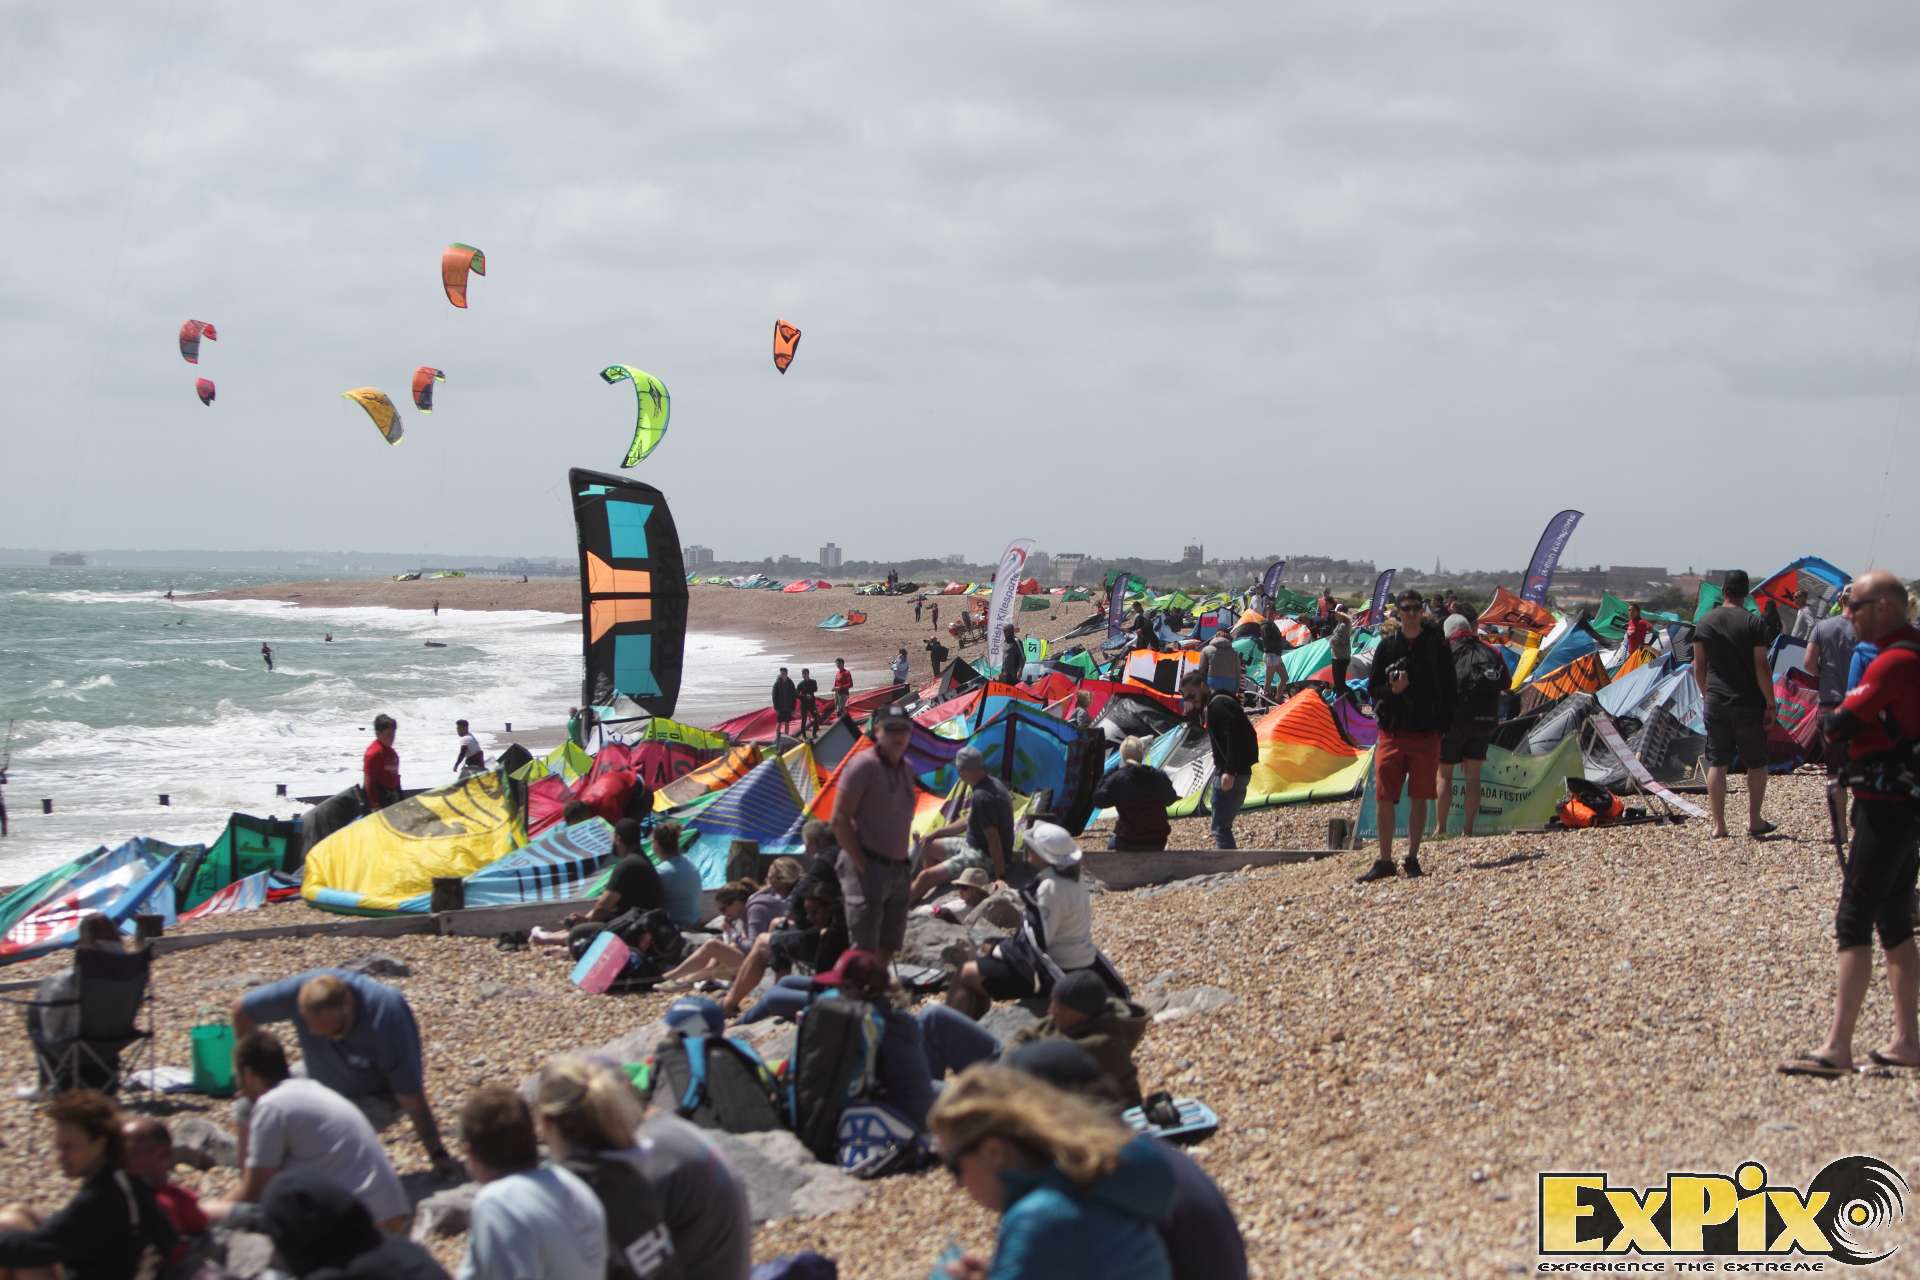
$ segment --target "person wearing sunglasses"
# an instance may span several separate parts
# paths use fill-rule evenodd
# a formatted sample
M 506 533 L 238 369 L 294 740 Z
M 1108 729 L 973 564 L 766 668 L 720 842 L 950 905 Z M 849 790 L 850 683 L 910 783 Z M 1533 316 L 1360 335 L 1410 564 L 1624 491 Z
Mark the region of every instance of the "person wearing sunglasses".
M 949 1280 L 1152 1280 L 1171 1280 L 1170 1256 L 1156 1226 L 1172 1208 L 1175 1186 L 1171 1167 L 1149 1139 L 1140 1138 L 1102 1109 L 1009 1067 L 982 1065 L 969 1068 L 947 1086 L 929 1117 L 940 1157 L 957 1184 L 979 1205 L 1002 1215 L 993 1259 L 970 1254 L 947 1264 Z
M 1850 607 L 1860 643 L 1878 645 L 1879 653 L 1837 710 L 1821 717 L 1827 738 L 1845 743 L 1848 762 L 1844 778 L 1853 791 L 1852 838 L 1835 919 L 1838 965 L 1836 1007 L 1829 1035 L 1819 1049 L 1780 1065 L 1785 1074 L 1836 1077 L 1852 1073 L 1854 1032 L 1872 974 L 1872 943 L 1876 934 L 1885 956 L 1895 1022 L 1892 1040 L 1867 1055 L 1876 1066 L 1920 1069 L 1920 950 L 1916 950 L 1912 898 L 1920 867 L 1920 632 L 1910 622 L 1906 590 L 1891 572 L 1876 569 L 1853 581 Z
M 1374 760 L 1376 796 L 1380 812 L 1377 859 L 1359 881 L 1363 883 L 1394 877 L 1393 838 L 1397 822 L 1395 814 L 1403 787 L 1408 791 L 1408 851 L 1403 870 L 1410 879 L 1424 874 L 1418 857 L 1430 802 L 1437 799 L 1442 734 L 1453 722 L 1457 693 L 1454 661 L 1438 627 L 1428 623 L 1422 594 L 1409 589 L 1398 598 L 1398 629 L 1390 629 L 1374 651 L 1368 684 L 1380 732 Z

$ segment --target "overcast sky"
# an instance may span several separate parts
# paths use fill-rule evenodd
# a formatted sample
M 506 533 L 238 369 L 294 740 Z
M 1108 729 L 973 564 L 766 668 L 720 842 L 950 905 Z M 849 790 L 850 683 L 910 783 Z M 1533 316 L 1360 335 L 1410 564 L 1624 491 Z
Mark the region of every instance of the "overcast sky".
M 1092 4 L 196 3 L 17 1 L 0 8 L 1 367 L 7 372 L 0 545 L 367 549 L 568 553 L 567 467 L 618 468 L 632 430 L 633 392 L 596 376 L 615 361 L 656 373 L 674 396 L 669 437 L 635 473 L 667 491 L 685 539 L 743 559 L 840 543 L 850 557 L 962 553 L 989 562 L 1015 534 L 1051 550 L 1172 557 L 1190 540 L 1219 555 L 1326 552 L 1397 564 L 1522 565 L 1552 511 L 1585 510 L 1566 561 L 1769 568 L 1801 553 L 1920 572 L 1913 517 L 1887 511 L 1914 490 L 1920 320 L 1920 6 L 1881 4 Z M 405 405 L 406 441 L 389 448 L 341 390 L 373 383 L 401 402 L 418 363 L 447 371 L 430 418 Z M 444 300 L 438 257 L 456 239 L 488 255 L 464 313 Z M 197 370 L 180 361 L 175 334 L 188 316 L 218 325 Z M 769 360 L 775 316 L 806 335 L 785 378 Z M 218 382 L 213 408 L 193 396 L 196 375 Z

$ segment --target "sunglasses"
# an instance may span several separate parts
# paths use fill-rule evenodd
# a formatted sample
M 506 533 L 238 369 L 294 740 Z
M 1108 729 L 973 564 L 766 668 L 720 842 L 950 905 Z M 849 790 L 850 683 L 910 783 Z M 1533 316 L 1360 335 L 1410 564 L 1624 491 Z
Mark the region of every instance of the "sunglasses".
M 966 1157 L 974 1153 L 984 1142 L 989 1135 L 983 1134 L 954 1151 L 941 1153 L 939 1158 L 942 1165 L 957 1183 L 961 1176 L 960 1164 Z

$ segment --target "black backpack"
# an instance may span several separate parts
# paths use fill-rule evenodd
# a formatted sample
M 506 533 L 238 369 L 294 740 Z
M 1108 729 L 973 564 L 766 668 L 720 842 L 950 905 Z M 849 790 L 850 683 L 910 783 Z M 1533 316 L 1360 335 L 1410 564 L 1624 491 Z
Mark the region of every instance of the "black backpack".
M 733 1133 L 762 1132 L 786 1128 L 775 1079 L 756 1053 L 741 1041 L 677 1029 L 658 1045 L 649 1062 L 648 1097 L 671 1107 L 676 1114 L 700 1127 Z
M 878 1052 L 884 1023 L 872 1003 L 829 992 L 812 998 L 800 1019 L 795 1046 L 788 1065 L 788 1108 L 792 1130 L 819 1160 L 836 1163 L 839 1143 L 838 1130 L 842 1113 L 848 1104 L 873 1094 Z
M 1511 685 L 1511 675 L 1501 657 L 1489 646 L 1475 639 L 1455 653 L 1457 696 L 1463 707 L 1479 719 L 1492 720 L 1497 718 L 1499 698 Z
M 684 937 L 669 913 L 659 908 L 643 910 L 636 908 L 621 913 L 610 921 L 607 927 L 632 949 L 646 956 L 662 972 L 679 963 L 685 956 L 687 949 Z

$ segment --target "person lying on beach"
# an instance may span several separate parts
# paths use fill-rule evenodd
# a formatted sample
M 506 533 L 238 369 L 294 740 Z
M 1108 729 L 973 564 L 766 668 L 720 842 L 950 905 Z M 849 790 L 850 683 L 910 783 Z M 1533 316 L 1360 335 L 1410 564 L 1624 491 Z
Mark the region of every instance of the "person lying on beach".
M 1027 900 L 1027 924 L 1016 936 L 990 940 L 976 959 L 965 964 L 949 985 L 946 1004 L 975 1019 L 985 1014 L 995 1000 L 1021 1000 L 1046 991 L 1046 973 L 1034 952 L 1038 948 L 1063 974 L 1095 966 L 1099 956 L 1092 938 L 1090 892 L 1081 877 L 1082 854 L 1069 831 L 1051 822 L 1035 822 L 1026 839 L 1028 862 L 1043 871 L 1022 894 Z
M 405 1232 L 412 1219 L 412 1208 L 372 1124 L 352 1102 L 318 1080 L 293 1077 L 281 1041 L 269 1032 L 254 1030 L 239 1039 L 234 1054 L 236 1080 L 243 1099 L 249 1104 L 241 1183 L 231 1200 L 208 1202 L 207 1216 L 241 1229 L 259 1230 L 258 1206 L 278 1174 L 296 1171 L 308 1172 L 355 1195 L 379 1229 L 391 1235 Z
M 402 993 L 360 974 L 338 969 L 316 969 L 255 988 L 233 1004 L 231 1012 L 236 1041 L 264 1025 L 291 1020 L 300 1046 L 304 1073 L 359 1106 L 375 1129 L 384 1129 L 404 1110 L 437 1172 L 456 1175 L 460 1168 L 443 1143 L 424 1089 L 423 1059 L 417 1021 Z M 234 1116 L 242 1157 L 246 1153 L 251 1106 L 244 1099 L 235 1105 Z
M 587 913 L 568 914 L 557 930 L 532 929 L 528 943 L 542 947 L 569 947 L 575 939 L 591 938 L 604 930 L 608 922 L 630 910 L 646 911 L 665 907 L 666 897 L 659 873 L 641 847 L 642 837 L 640 823 L 630 817 L 615 823 L 614 840 L 617 858 L 603 893 Z M 575 821 L 571 805 L 566 820 Z
M 967 923 L 967 917 L 988 898 L 993 887 L 985 871 L 976 866 L 967 868 L 957 876 L 952 885 L 953 892 L 944 898 L 914 908 L 911 915 L 935 918 L 954 923 Z

